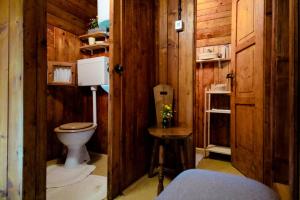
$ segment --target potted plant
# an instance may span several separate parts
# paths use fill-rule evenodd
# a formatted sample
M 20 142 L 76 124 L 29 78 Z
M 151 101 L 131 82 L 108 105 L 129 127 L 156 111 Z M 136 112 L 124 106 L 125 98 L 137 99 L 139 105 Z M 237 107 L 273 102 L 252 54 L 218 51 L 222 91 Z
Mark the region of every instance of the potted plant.
M 91 18 L 88 24 L 88 33 L 91 33 L 99 31 L 98 21 L 97 17 L 95 18 Z
M 173 118 L 173 112 L 172 105 L 163 104 L 162 111 L 161 110 L 162 120 L 162 126 L 163 128 L 167 128 L 170 127 L 171 123 L 171 119 Z

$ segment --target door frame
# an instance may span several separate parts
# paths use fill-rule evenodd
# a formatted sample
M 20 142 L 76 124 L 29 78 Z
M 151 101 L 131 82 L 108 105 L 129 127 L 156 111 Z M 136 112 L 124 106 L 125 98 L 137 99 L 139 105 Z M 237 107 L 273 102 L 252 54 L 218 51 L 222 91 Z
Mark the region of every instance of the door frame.
M 109 53 L 110 65 L 109 69 L 110 85 L 110 90 L 108 108 L 108 195 L 107 193 L 108 199 L 112 199 L 118 195 L 121 188 L 121 183 L 120 181 L 121 169 L 123 167 L 118 165 L 121 164 L 121 138 L 122 116 L 119 114 L 122 109 L 122 99 L 121 95 L 122 91 L 120 91 L 119 86 L 122 82 L 122 76 L 112 73 L 115 73 L 113 69 L 114 66 L 121 63 L 122 59 L 121 47 L 122 41 L 122 30 L 121 25 L 122 9 L 121 11 L 122 4 L 122 0 L 110 0 L 110 18 L 112 23 L 110 23 L 110 29 L 113 34 L 110 35 L 109 46 L 110 50 Z M 112 106 L 114 101 L 117 106 Z M 113 126 L 116 124 L 120 125 L 117 127 Z
M 289 88 L 290 86 L 289 95 L 290 99 L 289 100 L 289 116 L 291 124 L 289 131 L 290 136 L 289 163 L 290 167 L 289 178 L 289 182 L 291 194 L 291 199 L 299 199 L 300 197 L 299 191 L 300 189 L 299 181 L 300 182 L 300 147 L 299 143 L 300 139 L 299 124 L 299 95 L 300 83 L 299 79 L 300 75 L 299 64 L 299 24 L 300 20 L 299 7 L 299 0 L 289 0 L 289 49 L 289 57 L 290 61 L 289 66 L 290 73 L 289 80 Z

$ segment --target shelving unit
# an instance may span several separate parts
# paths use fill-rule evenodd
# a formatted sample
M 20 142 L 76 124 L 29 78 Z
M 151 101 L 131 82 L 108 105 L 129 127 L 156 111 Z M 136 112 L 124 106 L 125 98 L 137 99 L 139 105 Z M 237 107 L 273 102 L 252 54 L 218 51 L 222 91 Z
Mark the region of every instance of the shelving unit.
M 90 33 L 83 35 L 79 36 L 79 39 L 82 40 L 88 40 L 89 37 L 100 38 L 104 38 L 105 40 L 108 36 L 109 35 L 105 32 L 93 32 L 95 33 Z
M 93 55 L 93 51 L 96 50 L 102 49 L 106 50 L 109 46 L 109 44 L 105 42 L 103 42 L 103 43 L 91 45 L 85 45 L 81 47 L 80 48 L 81 51 L 88 51 L 92 54 L 90 55 Z
M 211 96 L 214 95 L 229 95 L 232 93 L 229 91 L 213 91 L 206 89 L 205 88 L 205 93 L 204 112 L 204 129 L 203 133 L 204 141 L 204 151 L 206 157 L 209 153 L 207 152 L 221 153 L 219 154 L 231 155 L 231 148 L 229 147 L 215 145 L 210 143 L 210 115 L 213 114 L 225 114 L 230 115 L 232 111 L 228 109 L 224 109 L 212 108 L 211 103 Z
M 86 43 L 86 44 L 81 47 L 80 46 L 80 50 L 84 52 L 89 52 L 92 56 L 95 50 L 99 50 L 104 49 L 106 53 L 109 46 L 108 39 L 109 35 L 105 32 L 93 32 L 95 33 L 90 33 L 80 36 L 79 35 L 79 39 Z M 96 39 L 101 39 L 101 43 L 98 43 L 90 45 L 88 43 L 88 38 L 90 37 L 94 37 Z
M 201 68 L 203 68 L 203 63 L 205 63 L 218 62 L 220 69 L 221 67 L 221 63 L 224 62 L 229 62 L 232 60 L 227 58 L 226 59 L 224 58 L 217 58 L 215 59 L 208 59 L 200 60 L 196 60 L 196 63 L 200 63 Z

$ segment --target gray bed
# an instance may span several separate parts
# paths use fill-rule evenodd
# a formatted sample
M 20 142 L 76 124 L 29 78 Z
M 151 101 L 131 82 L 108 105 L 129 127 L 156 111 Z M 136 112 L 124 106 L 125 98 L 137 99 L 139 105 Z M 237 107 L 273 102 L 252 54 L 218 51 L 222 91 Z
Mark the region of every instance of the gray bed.
M 227 174 L 205 170 L 193 169 L 185 171 L 177 176 L 166 188 L 157 198 L 156 200 L 277 200 L 279 199 L 276 193 L 268 187 L 254 180 L 244 177 Z

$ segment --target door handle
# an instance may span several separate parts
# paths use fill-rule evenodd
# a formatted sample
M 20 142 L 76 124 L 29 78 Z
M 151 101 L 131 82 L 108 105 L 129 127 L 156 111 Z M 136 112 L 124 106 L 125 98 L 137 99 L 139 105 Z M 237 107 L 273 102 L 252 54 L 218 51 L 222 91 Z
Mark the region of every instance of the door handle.
M 228 73 L 226 76 L 226 79 L 234 79 L 235 76 L 233 72 L 230 72 L 232 73 Z
M 124 70 L 123 66 L 119 64 L 117 64 L 116 66 L 115 64 L 114 70 L 117 74 L 122 75 L 122 74 Z

